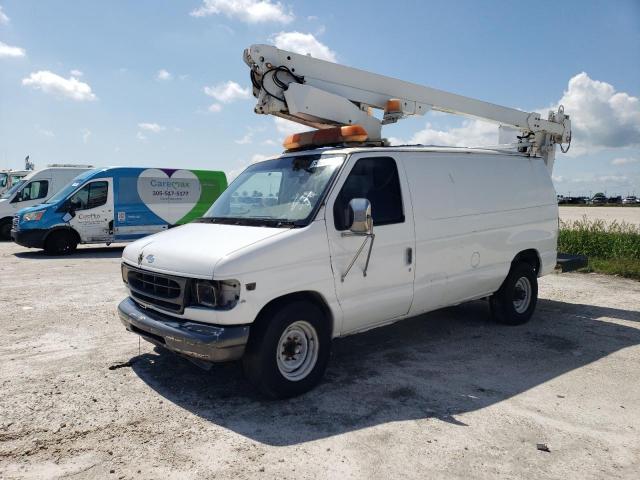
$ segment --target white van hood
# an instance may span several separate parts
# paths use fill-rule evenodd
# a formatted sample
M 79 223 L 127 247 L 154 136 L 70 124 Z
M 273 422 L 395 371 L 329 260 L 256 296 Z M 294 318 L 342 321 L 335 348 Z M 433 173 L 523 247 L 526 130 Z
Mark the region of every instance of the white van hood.
M 132 265 L 155 271 L 196 278 L 213 278 L 214 266 L 224 257 L 236 251 L 262 241 L 270 237 L 287 232 L 288 228 L 273 228 L 203 223 L 192 223 L 140 239 L 127 246 L 123 252 L 123 260 Z

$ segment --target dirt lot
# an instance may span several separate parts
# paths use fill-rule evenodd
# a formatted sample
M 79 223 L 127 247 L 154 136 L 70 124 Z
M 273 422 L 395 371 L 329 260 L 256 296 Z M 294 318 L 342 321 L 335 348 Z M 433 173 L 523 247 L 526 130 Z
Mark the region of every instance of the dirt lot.
M 580 220 L 586 215 L 589 220 L 601 219 L 609 223 L 614 220 L 640 225 L 640 207 L 592 207 L 570 206 L 559 206 L 560 218 L 564 221 L 571 221 Z
M 119 275 L 120 248 L 85 248 L 68 258 L 49 258 L 9 243 L 0 243 L 0 478 L 277 478 L 281 479 L 392 478 L 637 478 L 640 464 L 640 282 L 609 277 L 579 274 L 553 275 L 541 280 L 539 309 L 529 325 L 509 328 L 489 322 L 486 302 L 477 302 L 433 313 L 336 342 L 326 379 L 317 389 L 300 398 L 282 402 L 264 401 L 244 382 L 238 364 L 223 365 L 206 372 L 173 355 L 159 352 L 124 330 L 115 313 L 116 303 L 126 295 Z M 537 450 L 537 443 L 548 444 L 549 452 Z

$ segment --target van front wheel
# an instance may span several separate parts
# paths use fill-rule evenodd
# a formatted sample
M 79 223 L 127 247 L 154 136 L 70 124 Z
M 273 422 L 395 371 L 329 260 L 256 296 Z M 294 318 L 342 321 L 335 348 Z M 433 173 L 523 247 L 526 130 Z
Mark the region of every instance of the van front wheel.
M 265 312 L 251 329 L 251 334 L 243 359 L 245 373 L 250 382 L 267 396 L 274 398 L 287 398 L 302 394 L 315 386 L 323 376 L 329 358 L 330 342 L 330 331 L 323 312 L 314 304 L 301 301 L 295 301 Z
M 10 234 L 12 226 L 11 220 L 5 220 L 0 222 L 0 240 L 11 240 L 11 236 Z
M 523 262 L 519 262 L 513 265 L 507 277 L 498 291 L 493 294 L 490 299 L 491 312 L 494 320 L 500 323 L 511 325 L 518 325 L 526 323 L 531 317 L 535 309 L 538 293 L 537 276 L 533 267 L 527 263 Z
M 44 247 L 45 253 L 48 255 L 63 255 L 72 253 L 77 247 L 77 241 L 72 233 L 64 230 L 59 230 L 50 234 L 46 240 Z

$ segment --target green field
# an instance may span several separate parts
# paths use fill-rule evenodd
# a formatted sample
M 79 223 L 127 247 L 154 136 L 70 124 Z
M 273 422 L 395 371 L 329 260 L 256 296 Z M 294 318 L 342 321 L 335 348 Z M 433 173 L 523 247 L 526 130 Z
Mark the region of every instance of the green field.
M 589 259 L 589 266 L 582 271 L 612 274 L 640 280 L 640 226 L 623 222 L 616 222 L 606 223 L 601 220 L 589 220 L 585 218 L 581 220 L 570 222 L 560 222 L 560 228 L 558 244 L 558 251 L 566 253 L 587 255 Z

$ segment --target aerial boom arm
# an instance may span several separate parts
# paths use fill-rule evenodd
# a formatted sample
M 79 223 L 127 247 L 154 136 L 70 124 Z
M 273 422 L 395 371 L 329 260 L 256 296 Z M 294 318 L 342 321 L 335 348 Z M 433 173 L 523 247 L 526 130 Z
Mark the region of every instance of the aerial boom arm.
M 244 60 L 251 69 L 254 96 L 259 100 L 255 108 L 256 113 L 275 115 L 317 128 L 327 128 L 332 126 L 358 124 L 366 128 L 370 141 L 382 141 L 381 126 L 405 117 L 415 115 L 422 115 L 431 110 L 463 115 L 494 122 L 520 130 L 521 134 L 519 148 L 533 155 L 543 156 L 548 166 L 552 168 L 556 143 L 570 143 L 571 135 L 570 120 L 561 107 L 544 119 L 537 112 L 526 112 L 427 87 L 299 54 L 281 50 L 269 45 L 253 45 L 244 52 Z M 371 108 L 385 110 L 382 121 L 371 114 Z

